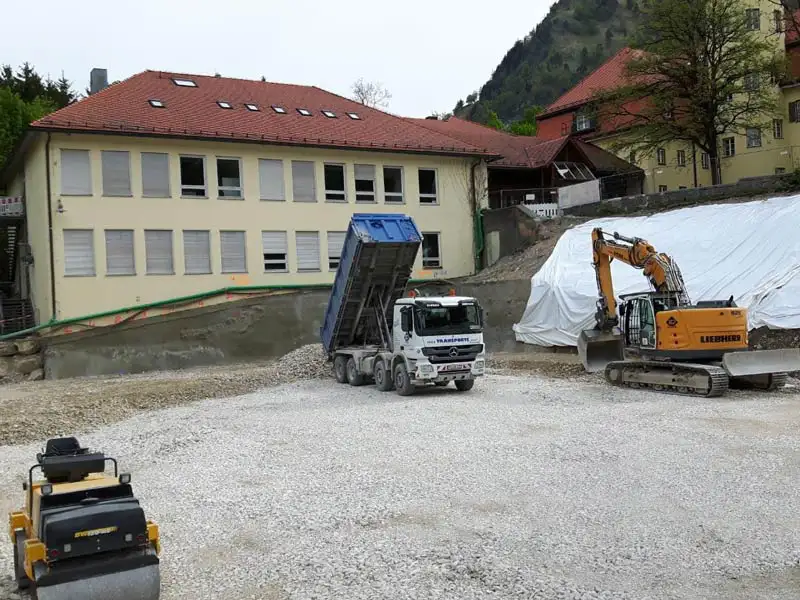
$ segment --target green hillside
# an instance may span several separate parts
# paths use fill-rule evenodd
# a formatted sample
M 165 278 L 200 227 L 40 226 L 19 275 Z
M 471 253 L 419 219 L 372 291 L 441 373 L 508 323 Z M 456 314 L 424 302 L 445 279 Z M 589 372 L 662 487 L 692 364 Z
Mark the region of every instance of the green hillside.
M 640 19 L 639 0 L 560 0 L 552 5 L 547 16 L 525 39 L 517 41 L 507 53 L 490 78 L 479 91 L 458 102 L 454 110 L 454 115 L 483 123 L 488 123 L 492 110 L 506 123 L 521 119 L 526 109 L 533 106 L 546 106 L 625 45 L 628 37 L 634 32 Z

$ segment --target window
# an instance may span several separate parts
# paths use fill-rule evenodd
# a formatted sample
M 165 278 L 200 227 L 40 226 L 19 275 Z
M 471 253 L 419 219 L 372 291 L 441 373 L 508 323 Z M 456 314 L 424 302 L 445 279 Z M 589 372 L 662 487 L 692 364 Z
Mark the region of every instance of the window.
M 141 157 L 142 183 L 142 195 L 145 197 L 170 197 L 169 156 L 165 153 L 152 153 L 142 152 Z
M 165 108 L 165 105 L 163 101 L 155 99 L 151 99 L 148 101 L 151 106 L 155 108 Z
M 761 139 L 761 130 L 757 128 L 747 128 L 746 132 L 747 142 L 747 148 L 761 147 L 762 144 Z
M 440 269 L 442 265 L 440 246 L 440 233 L 423 233 L 422 250 L 423 257 L 422 262 L 423 269 Z
M 171 230 L 145 230 L 146 275 L 174 275 L 173 249 L 173 236 Z
M 800 122 L 800 100 L 799 100 L 789 103 L 789 120 L 793 123 Z
M 734 98 L 734 94 L 731 92 L 730 92 L 726 94 L 725 101 L 731 103 L 729 102 L 733 102 Z
M 636 164 L 636 155 L 633 151 L 629 153 L 628 162 L 634 165 Z
M 103 187 L 103 195 L 112 197 L 119 196 L 131 196 L 130 162 L 129 153 L 126 151 L 101 151 L 101 158 L 102 179 Z
M 220 108 L 227 109 L 232 109 L 232 105 L 228 102 L 224 101 L 217 101 L 217 103 Z
M 247 273 L 246 258 L 246 235 L 244 231 L 220 231 L 221 265 L 221 273 Z
M 730 157 L 735 155 L 735 138 L 730 137 L 722 139 L 723 151 L 723 156 Z
M 783 131 L 783 119 L 773 119 L 773 137 L 776 139 L 783 139 L 784 136 Z
M 668 189 L 666 185 L 659 185 L 658 188 L 659 193 L 663 193 L 668 191 Z
M 307 161 L 292 161 L 293 196 L 294 202 L 316 202 L 315 173 L 315 167 L 313 162 Z
M 61 149 L 61 195 L 69 195 L 88 196 L 92 195 L 92 188 L 90 158 L 90 154 L 88 150 Z
M 677 164 L 680 166 L 686 166 L 686 155 L 685 150 L 677 150 Z
M 276 113 L 281 114 L 286 114 L 286 110 L 282 107 L 274 105 L 271 107 Z
M 374 203 L 376 200 L 375 169 L 375 165 L 362 165 L 354 164 L 356 197 L 356 203 L 365 202 Z
M 210 242 L 210 232 L 207 230 L 183 230 L 184 256 L 184 264 L 185 274 L 211 274 Z
M 216 161 L 217 166 L 218 192 L 219 197 L 224 198 L 242 198 L 241 161 L 237 158 L 217 158 Z
M 776 167 L 775 170 L 775 174 L 778 175 L 783 174 L 786 172 L 785 168 L 781 167 Z
M 106 275 L 135 275 L 135 268 L 134 245 L 133 230 L 105 230 L 106 256 Z
M 334 112 L 326 110 L 323 110 L 322 112 L 324 116 L 325 116 L 329 118 L 336 118 L 336 114 Z
M 320 244 L 318 232 L 303 232 L 299 231 L 295 233 L 298 271 L 320 271 Z
M 194 81 L 186 79 L 181 79 L 173 78 L 173 82 L 177 85 L 183 87 L 197 87 L 197 85 Z
M 418 170 L 419 193 L 419 199 L 421 204 L 437 204 L 437 191 L 436 170 L 432 169 L 421 169 Z
M 338 164 L 324 164 L 325 195 L 326 201 L 342 202 L 346 202 L 345 179 L 345 169 L 344 165 Z
M 264 272 L 284 272 L 288 271 L 287 249 L 287 234 L 283 231 L 262 231 L 262 245 L 264 268 Z
M 345 239 L 346 232 L 338 232 L 328 231 L 327 236 L 328 254 L 329 270 L 333 271 L 337 270 L 339 265 L 342 251 Z
M 709 169 L 710 167 L 710 161 L 709 154 L 704 152 L 702 153 L 701 154 L 701 167 L 704 169 Z
M 687 186 L 681 185 L 680 184 L 678 188 L 679 190 L 683 190 L 687 189 Z
M 284 168 L 282 160 L 274 159 L 259 159 L 259 173 L 260 195 L 260 200 L 285 201 Z
M 757 91 L 760 86 L 760 73 L 750 73 L 744 76 L 744 89 L 749 92 Z
M 250 103 L 246 103 L 245 106 L 247 110 L 255 112 L 259 111 L 259 107 L 255 104 Z
M 360 116 L 357 113 L 349 112 L 345 114 L 349 115 L 347 116 L 354 120 L 360 120 Z
M 746 25 L 747 29 L 752 30 L 760 30 L 760 10 L 757 8 L 751 8 L 746 10 Z
M 592 124 L 590 116 L 586 114 L 580 113 L 576 115 L 575 122 L 575 131 L 583 131 L 588 130 L 592 128 Z
M 664 148 L 658 148 L 657 151 L 657 161 L 658 165 L 666 165 L 666 152 Z
M 93 230 L 89 229 L 66 229 L 63 231 L 64 243 L 64 254 L 65 276 L 95 276 L 95 271 L 94 249 L 93 238 Z
M 774 29 L 775 33 L 779 33 L 783 32 L 783 20 L 782 11 L 778 10 L 774 10 L 773 13 L 774 25 Z
M 297 112 L 302 115 L 305 116 L 311 116 L 312 113 L 308 110 L 304 108 L 297 108 Z
M 385 203 L 403 203 L 403 172 L 402 167 L 383 167 Z
M 205 157 L 195 156 L 180 156 L 180 163 L 181 189 L 181 196 L 196 197 L 207 197 L 205 166 Z

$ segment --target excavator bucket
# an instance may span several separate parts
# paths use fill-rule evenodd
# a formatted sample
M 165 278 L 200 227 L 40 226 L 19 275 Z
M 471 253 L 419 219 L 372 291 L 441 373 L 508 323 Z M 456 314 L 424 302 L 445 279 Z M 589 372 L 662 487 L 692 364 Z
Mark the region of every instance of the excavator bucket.
M 159 564 L 154 564 L 137 568 L 47 585 L 36 585 L 37 600 L 157 600 L 160 596 L 160 581 Z
M 787 373 L 800 370 L 800 348 L 785 348 L 785 349 L 732 352 L 724 354 L 722 360 L 723 367 L 731 377 L 741 377 L 765 374 Z
M 577 345 L 579 356 L 587 372 L 595 372 L 603 370 L 609 362 L 624 360 L 622 335 L 617 332 L 609 332 L 596 329 L 582 330 L 578 338 Z

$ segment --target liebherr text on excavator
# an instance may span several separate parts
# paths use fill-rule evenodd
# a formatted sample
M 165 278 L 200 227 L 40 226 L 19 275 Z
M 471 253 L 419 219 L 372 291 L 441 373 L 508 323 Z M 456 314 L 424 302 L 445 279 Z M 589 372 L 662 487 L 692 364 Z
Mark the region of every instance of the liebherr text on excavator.
M 585 369 L 591 372 L 604 370 L 607 381 L 615 385 L 650 388 L 683 394 L 710 397 L 723 395 L 729 387 L 771 390 L 784 386 L 788 372 L 800 370 L 800 348 L 750 351 L 748 341 L 747 309 L 736 305 L 733 299 L 704 301 L 692 304 L 679 268 L 670 256 L 658 252 L 646 240 L 605 233 L 600 227 L 592 230 L 593 261 L 599 295 L 594 329 L 581 331 L 578 341 L 578 350 Z M 655 290 L 622 296 L 618 318 L 610 264 L 615 259 L 641 270 Z

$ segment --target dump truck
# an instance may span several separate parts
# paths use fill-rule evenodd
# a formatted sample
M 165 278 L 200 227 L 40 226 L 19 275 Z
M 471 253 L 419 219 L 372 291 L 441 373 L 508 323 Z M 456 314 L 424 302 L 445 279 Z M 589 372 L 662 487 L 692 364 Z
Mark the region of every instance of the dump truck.
M 477 299 L 454 295 L 424 296 L 407 289 L 415 260 L 422 243 L 422 236 L 412 218 L 401 214 L 374 214 L 356 213 L 351 218 L 320 333 L 323 346 L 338 382 L 357 386 L 374 383 L 381 392 L 394 390 L 400 395 L 411 395 L 421 386 L 446 386 L 452 381 L 459 391 L 468 391 L 485 371 L 484 312 Z

